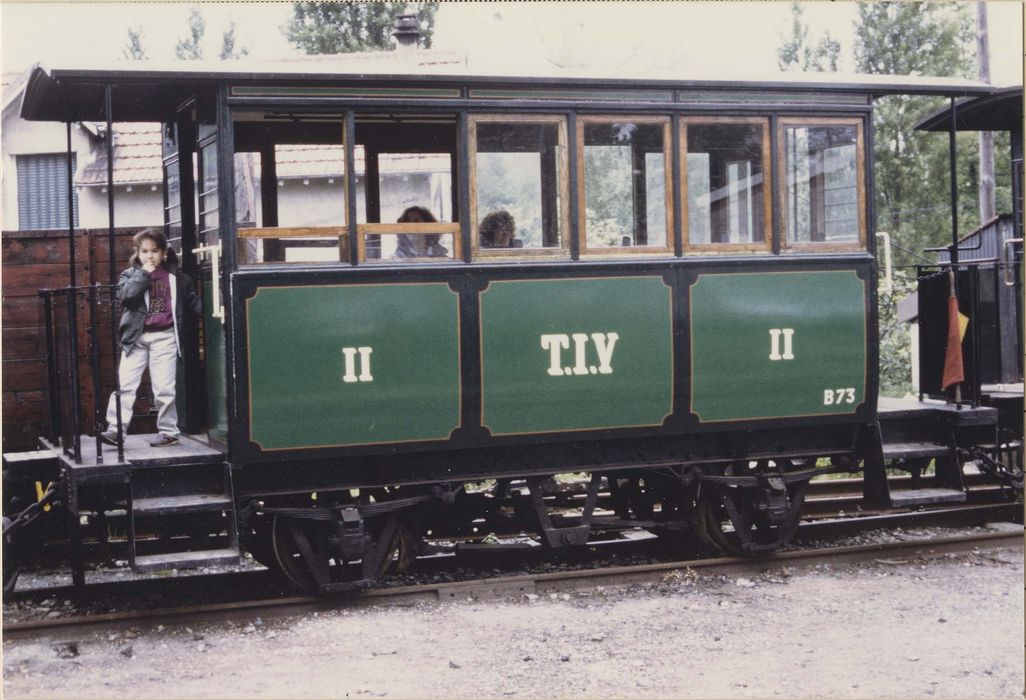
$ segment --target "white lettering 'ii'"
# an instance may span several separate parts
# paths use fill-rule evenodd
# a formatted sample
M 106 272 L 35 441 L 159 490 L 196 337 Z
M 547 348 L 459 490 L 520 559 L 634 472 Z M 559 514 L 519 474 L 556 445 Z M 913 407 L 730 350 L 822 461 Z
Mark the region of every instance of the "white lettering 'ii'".
M 551 376 L 560 376 L 598 374 L 613 374 L 612 361 L 614 349 L 619 337 L 616 332 L 601 333 L 545 334 L 540 337 L 541 349 L 549 351 L 550 363 L 546 373 Z M 570 349 L 572 337 L 574 348 L 574 365 L 563 366 L 562 351 Z M 588 363 L 588 355 L 589 339 L 594 349 L 594 355 L 597 359 L 597 365 Z
M 370 347 L 343 347 L 342 352 L 344 357 L 345 371 L 343 375 L 343 381 L 347 383 L 360 382 L 369 382 L 373 381 L 371 370 L 370 356 L 374 350 Z M 360 371 L 357 375 L 356 366 L 356 357 L 358 353 L 360 360 Z
M 769 329 L 771 340 L 771 351 L 769 357 L 770 361 L 789 360 L 795 359 L 793 352 L 793 343 L 794 329 L 785 328 L 783 329 Z M 783 353 L 781 353 L 780 342 L 781 336 L 783 336 Z

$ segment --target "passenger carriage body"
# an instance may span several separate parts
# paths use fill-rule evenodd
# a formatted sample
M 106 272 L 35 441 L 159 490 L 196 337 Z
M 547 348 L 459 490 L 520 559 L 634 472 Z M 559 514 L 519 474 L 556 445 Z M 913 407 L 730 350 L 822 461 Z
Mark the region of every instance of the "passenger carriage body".
M 224 465 L 245 536 L 270 538 L 286 559 L 303 559 L 303 535 L 315 541 L 317 526 L 291 537 L 270 522 L 314 511 L 337 527 L 367 522 L 364 553 L 387 549 L 397 524 L 370 527 L 402 511 L 366 507 L 403 498 L 462 502 L 464 481 L 526 479 L 532 492 L 547 475 L 574 470 L 605 476 L 610 489 L 622 487 L 619 516 L 691 528 L 699 483 L 724 492 L 699 517 L 701 530 L 730 519 L 728 500 L 743 492 L 751 532 L 740 536 L 737 521 L 712 539 L 745 552 L 779 545 L 794 524 L 804 486 L 819 466 L 854 465 L 877 444 L 878 347 L 871 124 L 872 98 L 893 92 L 961 96 L 987 93 L 989 87 L 969 81 L 861 77 L 856 80 L 789 78 L 761 81 L 469 75 L 464 67 L 348 71 L 301 63 L 260 72 L 36 70 L 22 112 L 28 119 L 160 122 L 164 131 L 165 229 L 204 291 L 204 317 L 186 340 L 182 392 L 189 433 L 204 435 L 204 461 Z M 489 248 L 478 227 L 494 211 L 509 211 L 518 222 L 514 248 Z M 309 198 L 288 200 L 283 172 L 303 160 L 321 162 Z M 580 543 L 581 530 L 553 525 L 541 508 L 536 514 L 549 544 Z M 409 204 L 431 209 L 438 223 L 395 223 Z M 341 534 L 330 545 L 351 560 L 359 547 Z M 104 467 L 124 483 L 133 466 L 111 467 Z M 436 254 L 402 258 L 404 247 Z

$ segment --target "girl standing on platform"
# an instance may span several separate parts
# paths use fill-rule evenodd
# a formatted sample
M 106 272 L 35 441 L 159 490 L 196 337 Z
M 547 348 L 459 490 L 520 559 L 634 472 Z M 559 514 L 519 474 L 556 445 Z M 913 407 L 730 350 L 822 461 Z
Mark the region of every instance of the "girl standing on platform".
M 201 301 L 188 277 L 177 270 L 178 259 L 174 249 L 169 246 L 163 232 L 157 229 L 145 229 L 132 237 L 135 248 L 128 268 L 121 273 L 117 290 L 117 298 L 122 307 L 119 325 L 119 335 L 122 351 L 119 367 L 119 390 L 111 394 L 106 415 L 108 429 L 100 435 L 104 442 L 114 445 L 118 443 L 118 415 L 116 398 L 120 393 L 120 405 L 122 438 L 127 431 L 135 398 L 144 370 L 148 368 L 155 401 L 158 411 L 157 423 L 158 435 L 149 445 L 159 447 L 177 444 L 179 440 L 178 417 L 176 403 L 176 381 L 177 359 L 181 354 L 179 331 L 184 321 L 184 311 L 186 307 L 198 315 L 201 311 Z

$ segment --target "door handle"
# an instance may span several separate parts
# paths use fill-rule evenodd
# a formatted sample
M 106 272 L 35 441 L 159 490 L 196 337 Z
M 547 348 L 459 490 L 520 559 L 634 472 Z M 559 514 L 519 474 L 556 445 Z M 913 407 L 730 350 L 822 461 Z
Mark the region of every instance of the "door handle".
M 224 325 L 224 307 L 221 301 L 220 258 L 222 249 L 220 241 L 214 245 L 193 248 L 192 253 L 201 256 L 209 253 L 211 255 L 212 271 L 212 298 L 214 302 L 215 308 L 211 310 L 211 316 L 220 320 L 221 324 Z

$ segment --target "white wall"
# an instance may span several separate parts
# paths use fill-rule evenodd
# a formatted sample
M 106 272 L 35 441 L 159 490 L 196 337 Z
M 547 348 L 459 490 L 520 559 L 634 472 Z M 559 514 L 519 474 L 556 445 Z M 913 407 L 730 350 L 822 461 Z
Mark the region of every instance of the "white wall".
M 20 101 L 16 100 L 3 115 L 2 128 L 2 205 L 0 220 L 3 230 L 17 230 L 19 218 L 18 203 L 16 155 L 65 154 L 67 147 L 66 127 L 63 123 L 45 122 L 31 122 L 21 119 L 17 112 Z M 115 187 L 115 226 L 144 226 L 159 225 L 162 221 L 162 193 L 160 185 L 132 185 L 132 192 L 127 192 L 125 186 Z M 108 225 L 107 197 L 101 186 L 78 187 L 79 228 L 102 228 Z M 98 155 L 94 148 L 106 147 L 103 141 L 94 142 L 90 134 L 77 124 L 72 124 L 72 148 L 76 155 L 76 177 Z
M 120 185 L 115 187 L 115 217 L 114 226 L 119 227 L 144 226 L 161 226 L 163 222 L 163 201 L 162 186 L 158 184 L 140 184 L 128 186 Z M 99 186 L 78 187 L 81 227 L 86 228 L 102 228 L 108 226 L 108 202 L 106 188 Z

